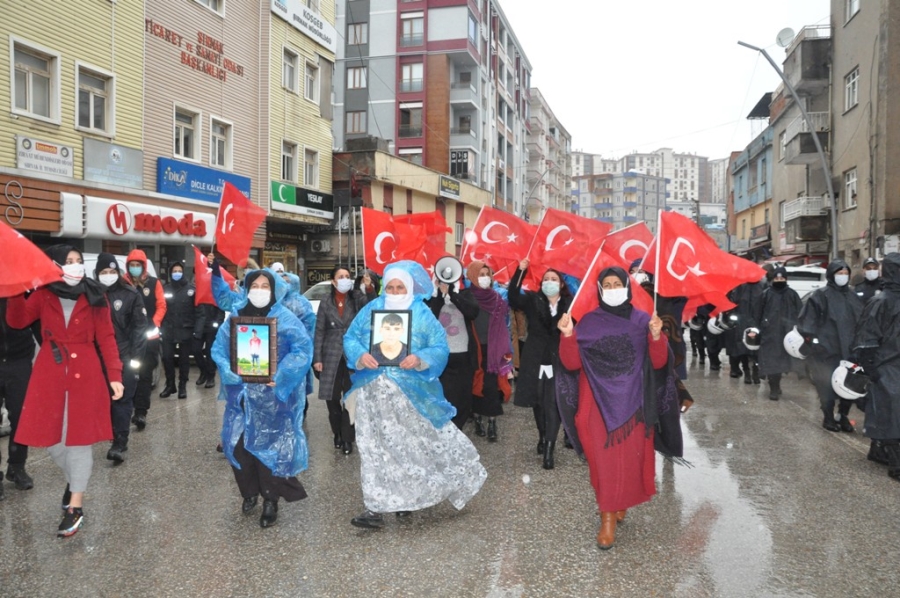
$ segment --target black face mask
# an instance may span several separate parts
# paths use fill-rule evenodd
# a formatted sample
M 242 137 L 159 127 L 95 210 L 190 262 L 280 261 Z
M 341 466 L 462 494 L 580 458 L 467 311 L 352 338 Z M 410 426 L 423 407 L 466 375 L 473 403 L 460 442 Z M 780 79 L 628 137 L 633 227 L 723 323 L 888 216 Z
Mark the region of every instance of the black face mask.
M 775 281 L 772 283 L 772 287 L 779 290 L 787 287 L 787 282 L 785 281 Z

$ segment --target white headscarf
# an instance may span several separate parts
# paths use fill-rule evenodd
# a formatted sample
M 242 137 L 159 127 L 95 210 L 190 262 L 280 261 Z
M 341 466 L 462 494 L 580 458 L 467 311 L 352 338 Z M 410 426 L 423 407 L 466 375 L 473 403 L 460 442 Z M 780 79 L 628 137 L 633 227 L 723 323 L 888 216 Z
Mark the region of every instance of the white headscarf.
M 413 278 L 407 271 L 401 268 L 388 267 L 384 273 L 383 279 L 385 290 L 391 280 L 397 279 L 402 282 L 406 288 L 407 292 L 404 298 L 400 301 L 392 300 L 392 296 L 385 291 L 383 293 L 385 297 L 385 308 L 401 310 L 409 309 L 415 297 Z

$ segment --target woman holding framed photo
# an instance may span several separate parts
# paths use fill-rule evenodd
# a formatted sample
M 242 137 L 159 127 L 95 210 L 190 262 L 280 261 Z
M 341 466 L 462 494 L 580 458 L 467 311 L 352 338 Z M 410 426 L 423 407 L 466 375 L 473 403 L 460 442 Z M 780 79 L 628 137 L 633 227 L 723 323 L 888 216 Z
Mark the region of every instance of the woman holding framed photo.
M 305 394 L 296 390 L 303 387 L 311 363 L 312 342 L 303 324 L 280 301 L 288 290 L 283 280 L 267 270 L 254 270 L 245 276 L 242 298 L 234 303 L 229 319 L 221 326 L 212 350 L 212 356 L 219 370 L 223 397 L 226 402 L 221 438 L 223 451 L 230 463 L 243 500 L 242 511 L 246 515 L 253 511 L 261 494 L 264 500 L 260 523 L 261 528 L 276 524 L 279 498 L 291 502 L 306 498 L 306 492 L 296 476 L 308 466 L 308 449 L 305 435 L 302 429 Z
M 344 400 L 356 424 L 357 446 L 360 454 L 362 491 L 366 510 L 350 522 L 356 527 L 379 528 L 384 525 L 383 512 L 395 512 L 400 518 L 448 499 L 459 510 L 478 492 L 487 475 L 471 442 L 451 421 L 457 411 L 444 397 L 439 377 L 447 363 L 449 352 L 445 331 L 424 301 L 433 293 L 433 283 L 422 266 L 412 261 L 402 261 L 388 266 L 384 273 L 384 293 L 361 309 L 344 337 L 344 350 L 348 363 L 356 370 L 352 377 L 353 385 Z M 374 355 L 381 353 L 381 361 Z

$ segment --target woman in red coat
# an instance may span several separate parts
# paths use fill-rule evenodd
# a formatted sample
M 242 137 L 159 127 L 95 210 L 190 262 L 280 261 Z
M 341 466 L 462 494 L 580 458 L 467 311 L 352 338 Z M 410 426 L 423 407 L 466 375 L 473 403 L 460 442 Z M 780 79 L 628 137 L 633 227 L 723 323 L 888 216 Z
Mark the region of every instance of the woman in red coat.
M 111 386 L 114 401 L 123 395 L 122 368 L 104 289 L 96 282 L 84 276 L 83 258 L 78 250 L 68 245 L 56 245 L 46 252 L 63 269 L 63 281 L 38 289 L 26 300 L 23 295 L 8 300 L 7 323 L 14 328 L 25 328 L 40 319 L 43 340 L 28 387 L 15 440 L 21 444 L 48 448 L 48 452 L 64 473 L 68 483 L 63 498 L 64 515 L 57 534 L 62 537 L 74 535 L 83 523 L 83 497 L 92 469 L 92 444 L 112 440 L 109 400 Z M 109 378 L 109 386 L 103 371 L 104 366 Z

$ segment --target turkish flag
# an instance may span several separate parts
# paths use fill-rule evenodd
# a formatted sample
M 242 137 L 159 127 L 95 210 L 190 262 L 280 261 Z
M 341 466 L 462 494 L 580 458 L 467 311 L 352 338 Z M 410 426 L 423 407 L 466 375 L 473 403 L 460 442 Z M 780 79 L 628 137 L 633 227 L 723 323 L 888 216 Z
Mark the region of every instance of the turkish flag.
M 211 287 L 212 270 L 208 263 L 207 257 L 203 253 L 197 246 L 193 246 L 195 256 L 194 267 L 196 292 L 194 298 L 195 305 L 206 304 L 216 305 Z M 228 284 L 229 288 L 234 289 L 235 279 L 226 269 L 220 267 L 220 271 L 224 280 Z
M 439 258 L 450 254 L 446 250 L 446 234 L 451 231 L 444 218 L 438 210 L 433 212 L 402 215 L 393 216 L 393 222 L 415 226 L 421 226 L 425 229 L 426 240 L 421 251 L 421 255 L 415 260 L 425 267 L 427 271 L 432 272 L 434 265 Z
M 425 226 L 396 222 L 390 214 L 376 210 L 362 207 L 362 224 L 364 253 L 366 266 L 377 274 L 382 275 L 386 266 L 400 260 L 413 260 L 428 268 L 433 268 L 433 264 L 422 263 L 427 235 Z
M 507 258 L 496 257 L 490 254 L 479 253 L 474 247 L 478 245 L 477 236 L 472 229 L 466 227 L 459 256 L 461 262 L 465 267 L 475 261 L 482 261 L 490 268 L 494 275 L 493 277 L 496 282 L 502 284 L 508 284 L 515 270 L 518 266 L 518 260 Z M 474 244 L 469 243 L 474 240 Z
M 253 235 L 267 214 L 265 210 L 254 204 L 230 183 L 225 182 L 216 221 L 215 240 L 215 245 L 219 252 L 233 262 L 242 267 L 246 265 L 252 242 Z
M 505 258 L 509 260 L 520 261 L 525 258 L 538 228 L 505 211 L 487 206 L 482 206 L 473 228 L 466 236 L 466 252 L 460 257 L 465 265 L 477 259 L 484 260 L 485 255 L 491 258 Z
M 603 245 L 603 250 L 627 271 L 635 260 L 644 258 L 654 238 L 651 232 L 644 222 L 639 222 L 608 234 Z
M 528 254 L 530 262 L 529 272 L 523 284 L 523 289 L 536 290 L 540 285 L 540 279 L 546 269 L 551 268 L 578 278 L 583 278 L 608 233 L 613 228 L 610 224 L 551 208 L 544 214 Z
M 607 252 L 605 244 L 597 250 L 568 311 L 575 321 L 581 320 L 584 315 L 599 307 L 598 278 L 601 272 L 606 268 L 614 266 L 622 266 Z M 635 308 L 651 314 L 654 312 L 654 303 L 649 294 L 629 275 L 632 294 L 631 304 Z
M 0 297 L 13 297 L 38 287 L 62 280 L 62 270 L 48 256 L 29 240 L 5 223 L 0 221 L 0 245 L 3 249 L 0 253 Z
M 659 232 L 644 261 L 642 269 L 655 274 L 656 293 L 668 297 L 704 297 L 704 303 L 712 303 L 723 310 L 728 308 L 719 305 L 728 291 L 745 282 L 759 282 L 765 274 L 764 270 L 755 263 L 738 257 L 721 250 L 713 239 L 692 220 L 675 212 L 661 212 Z M 656 273 L 657 257 L 657 247 L 661 247 L 658 262 L 660 272 Z

